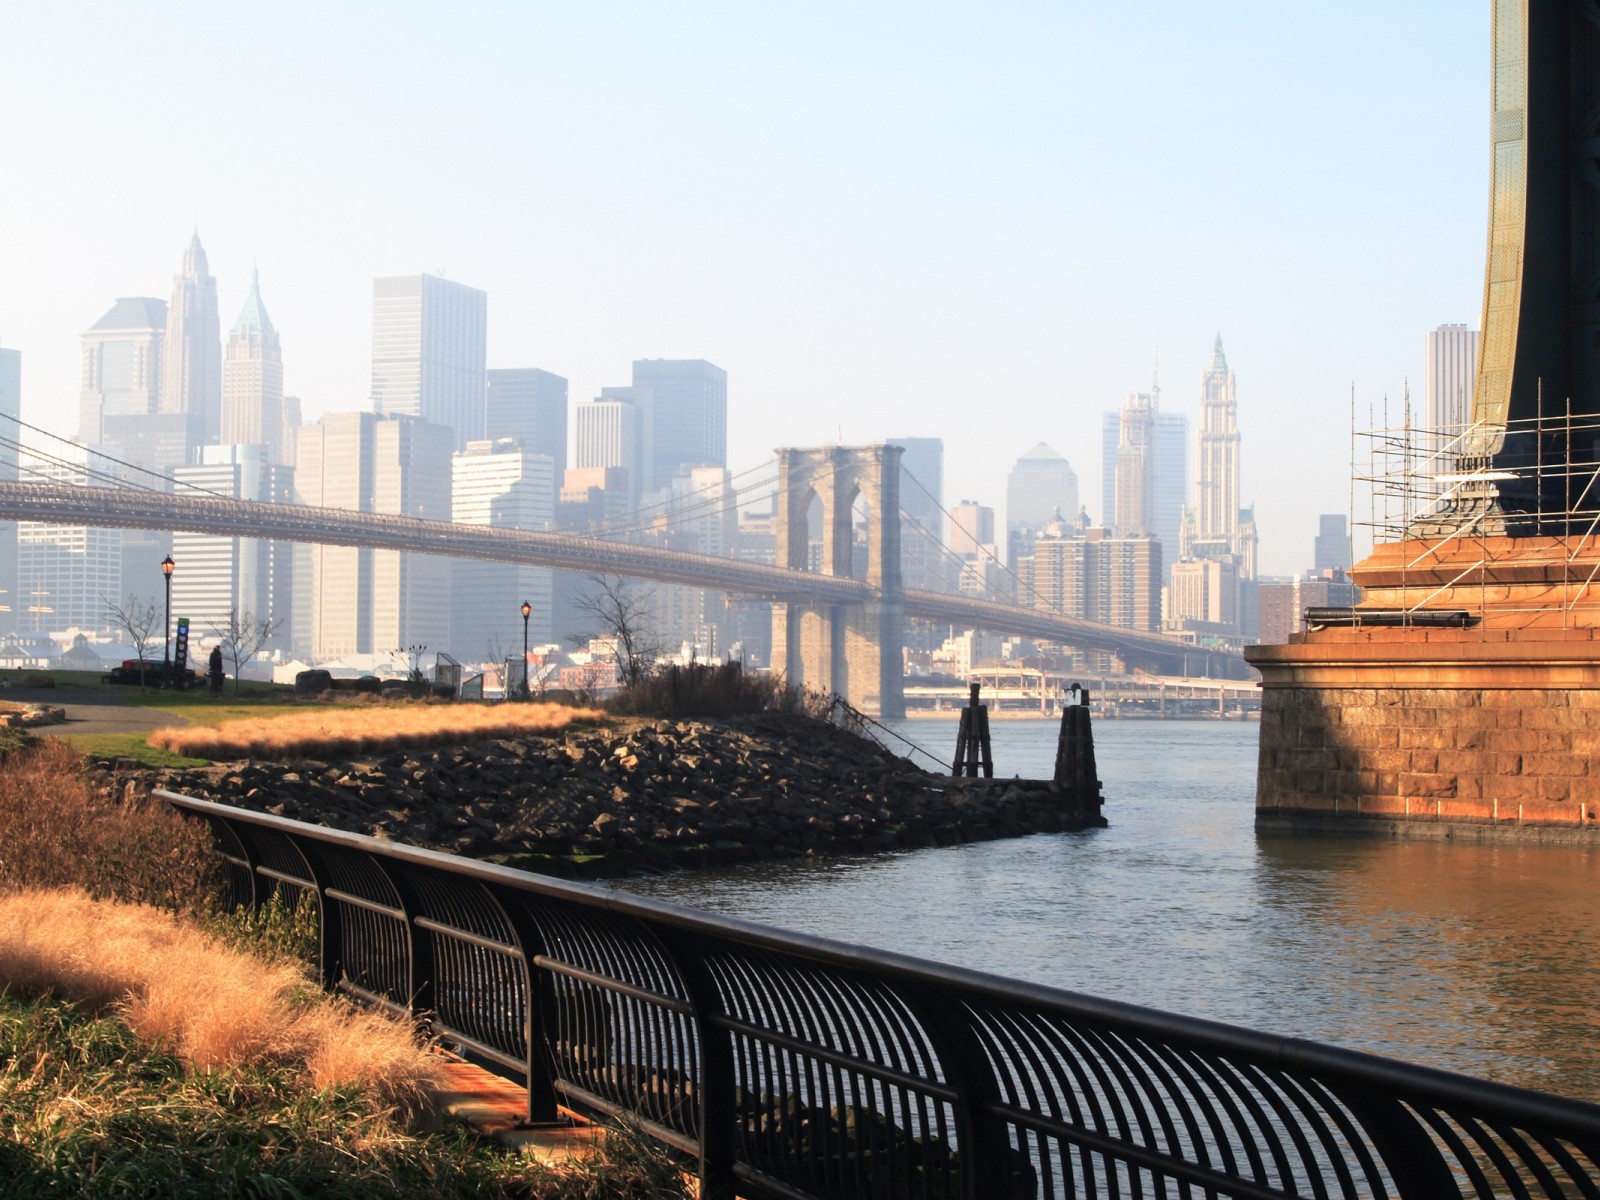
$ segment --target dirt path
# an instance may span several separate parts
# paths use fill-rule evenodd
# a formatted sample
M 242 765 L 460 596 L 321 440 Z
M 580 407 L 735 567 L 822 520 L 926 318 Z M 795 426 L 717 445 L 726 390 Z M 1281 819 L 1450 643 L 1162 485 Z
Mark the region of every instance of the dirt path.
M 63 734 L 94 734 L 145 733 L 156 729 L 191 724 L 187 718 L 159 710 L 132 705 L 106 689 L 82 688 L 7 688 L 0 691 L 0 701 L 19 704 L 39 703 L 63 706 L 67 715 L 66 724 L 43 727 L 40 732 Z

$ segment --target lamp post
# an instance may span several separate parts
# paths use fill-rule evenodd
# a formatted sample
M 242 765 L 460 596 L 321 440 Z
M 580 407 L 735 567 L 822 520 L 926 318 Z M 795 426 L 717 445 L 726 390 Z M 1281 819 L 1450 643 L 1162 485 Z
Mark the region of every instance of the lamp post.
M 172 575 L 175 568 L 174 560 L 168 554 L 161 563 L 161 569 L 164 575 L 165 591 L 164 659 L 163 679 L 166 686 L 170 686 L 172 680 L 170 646 L 171 606 L 170 596 Z
M 531 612 L 531 604 L 525 600 L 521 605 L 520 610 L 524 624 L 523 682 L 523 699 L 528 699 L 530 695 L 528 672 L 528 656 L 529 652 L 528 631 L 528 625 Z

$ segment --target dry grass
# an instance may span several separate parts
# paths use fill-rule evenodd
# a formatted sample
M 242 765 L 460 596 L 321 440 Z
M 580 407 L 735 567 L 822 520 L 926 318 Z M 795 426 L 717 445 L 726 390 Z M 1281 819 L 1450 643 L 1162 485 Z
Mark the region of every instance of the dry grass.
M 172 1051 L 200 1070 L 277 1065 L 297 1065 L 316 1091 L 357 1084 L 407 1115 L 424 1111 L 440 1077 L 436 1058 L 415 1044 L 410 1030 L 399 1022 L 319 995 L 296 963 L 266 960 L 228 947 L 190 924 L 149 906 L 95 900 L 79 890 L 25 891 L 0 898 L 0 985 L 27 995 L 57 994 L 94 1009 L 112 1008 L 139 1038 Z
M 208 912 L 218 892 L 217 861 L 209 832 L 201 823 L 185 820 L 165 804 L 147 800 L 118 801 L 97 792 L 85 778 L 82 758 L 70 744 L 54 739 L 44 739 L 6 757 L 0 773 L 0 893 L 30 888 L 80 887 L 97 896 L 154 904 L 184 912 Z
M 149 744 L 189 756 L 213 759 L 263 758 L 290 761 L 303 758 L 329 759 L 351 754 L 484 739 L 553 733 L 574 724 L 600 721 L 606 714 L 596 709 L 534 703 L 485 706 L 403 705 L 363 708 L 345 707 L 229 721 L 213 727 L 179 727 L 160 730 L 149 737 Z

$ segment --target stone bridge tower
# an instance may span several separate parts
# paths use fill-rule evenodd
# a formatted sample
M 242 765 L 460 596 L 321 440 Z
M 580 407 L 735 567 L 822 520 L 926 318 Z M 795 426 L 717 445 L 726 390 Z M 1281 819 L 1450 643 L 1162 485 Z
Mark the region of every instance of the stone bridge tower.
M 821 535 L 820 572 L 829 575 L 860 578 L 878 591 L 876 597 L 865 604 L 821 607 L 781 602 L 774 604 L 772 670 L 809 689 L 840 695 L 862 712 L 894 718 L 904 715 L 902 654 L 904 601 L 901 567 L 899 490 L 901 447 L 889 445 L 776 450 L 779 474 L 775 519 L 776 564 L 794 569 L 807 570 L 811 536 Z M 865 562 L 855 563 L 853 508 L 860 498 L 869 514 Z M 811 531 L 807 517 L 814 499 L 821 507 L 820 530 Z

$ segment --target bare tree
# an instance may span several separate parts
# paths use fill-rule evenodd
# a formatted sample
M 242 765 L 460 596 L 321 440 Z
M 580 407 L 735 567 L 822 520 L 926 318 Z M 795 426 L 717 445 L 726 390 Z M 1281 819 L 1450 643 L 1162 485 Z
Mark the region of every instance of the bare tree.
M 639 592 L 630 581 L 621 577 L 590 575 L 589 586 L 574 599 L 575 607 L 598 622 L 603 636 L 612 640 L 616 647 L 616 660 L 623 685 L 631 687 L 650 675 L 663 651 L 652 630 L 648 594 Z
M 209 625 L 210 632 L 218 639 L 225 658 L 232 663 L 236 694 L 240 689 L 240 677 L 243 665 L 251 661 L 266 645 L 281 626 L 281 619 L 259 618 L 250 610 L 232 606 L 220 624 Z
M 140 687 L 145 686 L 146 647 L 151 641 L 155 625 L 160 621 L 161 613 L 153 601 L 142 602 L 130 593 L 125 602 L 121 604 L 102 598 L 109 621 L 126 634 L 140 664 Z

